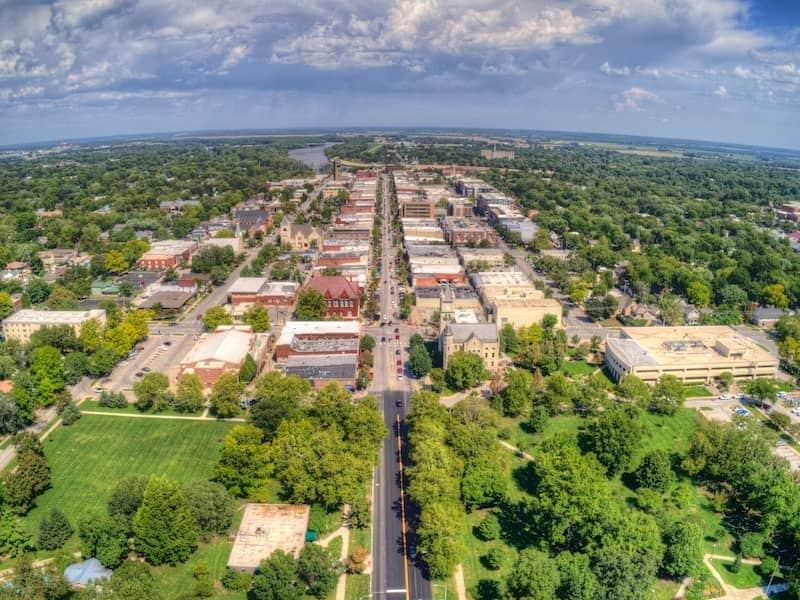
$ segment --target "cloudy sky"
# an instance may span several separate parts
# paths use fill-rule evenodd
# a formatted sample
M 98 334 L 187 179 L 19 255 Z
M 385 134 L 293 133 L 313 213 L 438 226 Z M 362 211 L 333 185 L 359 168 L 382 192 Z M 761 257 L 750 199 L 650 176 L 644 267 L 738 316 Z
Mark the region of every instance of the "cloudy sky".
M 0 144 L 115 134 L 204 129 L 400 125 L 504 127 L 660 135 L 800 148 L 800 0 L 7 0 L 0 0 Z

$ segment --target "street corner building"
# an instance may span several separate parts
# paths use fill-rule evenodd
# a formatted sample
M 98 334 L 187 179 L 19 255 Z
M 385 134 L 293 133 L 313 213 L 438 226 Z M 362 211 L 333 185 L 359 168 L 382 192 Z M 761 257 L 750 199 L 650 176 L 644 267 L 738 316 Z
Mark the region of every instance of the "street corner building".
M 238 373 L 248 354 L 252 356 L 260 370 L 267 351 L 267 336 L 253 333 L 251 326 L 229 325 L 219 327 L 213 332 L 201 335 L 199 339 L 180 364 L 179 375 L 188 374 L 196 374 L 205 386 L 212 386 L 224 373 Z

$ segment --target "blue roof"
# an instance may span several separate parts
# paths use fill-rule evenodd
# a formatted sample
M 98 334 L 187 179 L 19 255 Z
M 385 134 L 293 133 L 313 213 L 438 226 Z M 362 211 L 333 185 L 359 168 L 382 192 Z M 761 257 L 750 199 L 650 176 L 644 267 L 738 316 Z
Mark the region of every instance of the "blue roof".
M 112 574 L 112 570 L 106 568 L 94 557 L 82 562 L 69 564 L 64 572 L 64 576 L 70 584 L 74 584 L 87 585 L 91 580 L 106 579 Z

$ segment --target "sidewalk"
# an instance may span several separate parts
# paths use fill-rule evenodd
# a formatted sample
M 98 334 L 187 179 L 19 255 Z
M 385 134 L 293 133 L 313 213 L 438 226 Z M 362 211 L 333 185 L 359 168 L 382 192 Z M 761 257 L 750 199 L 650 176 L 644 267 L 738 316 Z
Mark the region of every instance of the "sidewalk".
M 324 538 L 317 540 L 317 544 L 327 548 L 330 542 L 338 536 L 342 536 L 342 546 L 339 559 L 344 564 L 349 552 L 349 547 L 350 529 L 348 524 L 346 523 L 347 515 L 349 511 L 349 505 L 344 505 L 342 513 L 345 523 L 339 528 Z M 336 592 L 336 600 L 345 600 L 347 573 L 342 573 L 337 583 Z

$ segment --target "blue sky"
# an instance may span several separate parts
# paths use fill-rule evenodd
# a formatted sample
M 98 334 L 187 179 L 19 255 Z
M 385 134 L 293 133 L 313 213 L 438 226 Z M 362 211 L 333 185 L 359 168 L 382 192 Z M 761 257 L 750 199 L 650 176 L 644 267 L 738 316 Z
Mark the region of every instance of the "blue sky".
M 691 138 L 800 148 L 800 0 L 302 0 L 0 0 L 0 144 L 116 134 L 203 129 L 363 126 L 458 126 L 575 130 Z

